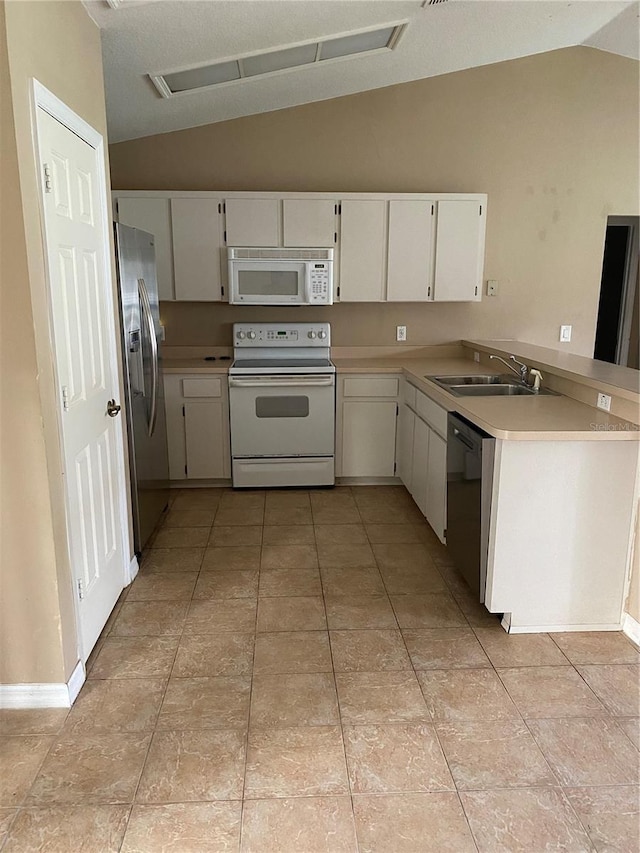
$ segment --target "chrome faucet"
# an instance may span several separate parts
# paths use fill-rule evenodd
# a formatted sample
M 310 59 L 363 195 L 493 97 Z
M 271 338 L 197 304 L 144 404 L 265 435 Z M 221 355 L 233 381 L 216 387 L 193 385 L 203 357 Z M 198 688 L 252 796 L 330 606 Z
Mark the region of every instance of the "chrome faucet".
M 509 360 L 520 366 L 517 368 L 499 356 L 494 355 L 490 355 L 489 358 L 501 361 L 504 365 L 517 375 L 519 375 L 520 379 L 523 384 L 528 385 L 527 379 L 529 371 L 529 367 L 525 364 L 517 360 L 514 355 L 509 355 Z

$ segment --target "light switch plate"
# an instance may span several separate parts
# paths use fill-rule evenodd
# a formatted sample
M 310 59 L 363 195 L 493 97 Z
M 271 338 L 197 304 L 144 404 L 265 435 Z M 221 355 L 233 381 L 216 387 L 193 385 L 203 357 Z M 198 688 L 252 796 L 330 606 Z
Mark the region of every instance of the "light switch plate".
M 486 286 L 486 290 L 487 296 L 496 296 L 498 292 L 498 284 L 497 280 L 487 280 Z
M 572 325 L 562 325 L 560 328 L 560 336 L 559 338 L 560 342 L 570 342 L 572 334 Z

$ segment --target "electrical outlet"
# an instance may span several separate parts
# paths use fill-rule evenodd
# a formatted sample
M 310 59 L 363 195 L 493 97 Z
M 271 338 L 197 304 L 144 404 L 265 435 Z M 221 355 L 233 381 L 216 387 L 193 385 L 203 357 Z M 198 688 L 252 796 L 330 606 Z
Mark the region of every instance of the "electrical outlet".
M 473 356 L 474 362 L 480 363 L 480 354 L 478 351 L 474 351 Z
M 611 396 L 602 393 L 598 393 L 597 398 L 597 406 L 598 408 L 608 412 L 610 411 L 611 403 Z
M 572 334 L 572 325 L 562 325 L 560 328 L 560 336 L 559 338 L 560 342 L 570 342 Z
M 398 325 L 396 328 L 396 340 L 399 342 L 407 340 L 407 326 Z
M 498 292 L 498 282 L 495 280 L 487 280 L 486 287 L 486 292 L 488 297 L 496 296 Z

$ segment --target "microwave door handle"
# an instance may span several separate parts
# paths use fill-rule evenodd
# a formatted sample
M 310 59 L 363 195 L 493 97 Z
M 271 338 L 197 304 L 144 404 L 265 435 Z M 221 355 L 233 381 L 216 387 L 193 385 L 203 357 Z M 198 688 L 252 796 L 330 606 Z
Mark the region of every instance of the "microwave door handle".
M 304 266 L 305 290 L 305 304 L 311 304 L 311 263 L 305 263 Z

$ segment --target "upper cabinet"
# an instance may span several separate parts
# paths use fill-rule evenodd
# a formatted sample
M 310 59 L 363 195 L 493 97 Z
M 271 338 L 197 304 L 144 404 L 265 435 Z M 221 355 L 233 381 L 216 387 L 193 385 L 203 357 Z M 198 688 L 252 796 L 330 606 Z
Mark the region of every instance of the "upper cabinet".
M 219 200 L 214 198 L 171 198 L 171 209 L 173 246 L 175 299 L 186 301 L 218 301 L 222 300 L 221 275 L 221 267 L 223 248 L 219 224 Z
M 332 248 L 337 240 L 337 216 L 338 206 L 334 200 L 313 198 L 308 199 L 292 198 L 284 198 L 283 203 L 283 246 L 288 247 L 309 247 Z
M 383 200 L 371 200 L 349 199 L 341 202 L 340 258 L 340 302 L 360 301 L 365 302 L 384 301 L 386 241 L 386 212 L 387 202 Z
M 442 200 L 438 202 L 435 259 L 434 286 L 434 299 L 438 301 L 477 301 L 481 300 L 485 234 L 485 212 L 486 204 L 475 200 Z
M 387 281 L 387 301 L 423 301 L 432 299 L 433 285 L 433 270 L 436 202 L 430 199 L 420 200 L 392 199 L 389 203 L 389 225 Z
M 146 231 L 154 235 L 155 239 L 156 273 L 160 300 L 175 300 L 173 268 L 173 250 L 171 232 L 171 217 L 170 202 L 168 198 L 156 197 L 122 197 L 117 200 L 118 222 Z
M 276 247 L 280 246 L 279 235 L 279 198 L 231 198 L 227 197 L 225 201 L 226 217 L 226 245 L 234 247 Z

